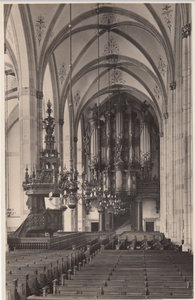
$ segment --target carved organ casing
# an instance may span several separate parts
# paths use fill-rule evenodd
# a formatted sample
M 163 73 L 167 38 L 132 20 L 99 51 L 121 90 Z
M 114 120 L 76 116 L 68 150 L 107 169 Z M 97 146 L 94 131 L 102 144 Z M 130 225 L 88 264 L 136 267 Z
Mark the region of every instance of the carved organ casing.
M 90 181 L 99 169 L 102 176 L 103 191 L 108 191 L 112 193 L 118 193 L 128 201 L 130 206 L 133 199 L 142 192 L 138 187 L 142 186 L 143 180 L 159 180 L 159 143 L 158 126 L 151 113 L 147 110 L 143 110 L 143 106 L 134 100 L 128 99 L 126 95 L 121 94 L 112 98 L 98 108 L 97 105 L 91 106 L 90 113 L 85 114 L 85 127 L 88 132 L 89 153 L 86 155 L 85 164 L 85 173 L 87 174 Z M 83 141 L 86 141 L 86 135 L 83 135 Z

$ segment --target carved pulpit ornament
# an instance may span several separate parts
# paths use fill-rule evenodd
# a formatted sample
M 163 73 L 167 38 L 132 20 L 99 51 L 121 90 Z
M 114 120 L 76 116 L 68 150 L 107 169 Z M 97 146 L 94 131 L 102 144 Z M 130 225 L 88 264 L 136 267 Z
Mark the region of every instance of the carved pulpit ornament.
M 23 182 L 23 186 L 24 190 L 28 191 L 29 189 L 33 189 L 33 185 L 38 184 L 40 189 L 42 188 L 43 190 L 43 184 L 53 184 L 51 188 L 55 190 L 57 190 L 57 183 L 59 168 L 60 161 L 58 155 L 57 149 L 55 147 L 55 139 L 54 135 L 55 121 L 53 117 L 51 116 L 52 112 L 50 99 L 47 104 L 47 111 L 46 109 L 47 116 L 42 122 L 46 133 L 45 136 L 45 141 L 44 141 L 46 145 L 44 150 L 42 151 L 40 159 L 40 168 L 34 169 L 31 175 L 28 174 L 28 169 L 26 169 L 25 177 L 25 181 Z M 45 187 L 47 187 L 45 191 L 45 193 L 49 194 L 48 186 Z
M 51 114 L 52 114 L 51 103 L 52 102 L 48 101 L 47 106 L 47 117 L 43 121 L 43 126 L 46 132 L 45 137 L 45 149 L 41 152 L 40 163 L 38 168 L 33 168 L 31 175 L 29 172 L 28 167 L 26 167 L 25 175 L 25 179 L 23 183 L 23 187 L 28 197 L 27 203 L 26 203 L 30 211 L 30 213 L 24 222 L 20 227 L 14 234 L 15 237 L 26 236 L 30 236 L 32 232 L 38 236 L 46 232 L 52 234 L 56 231 L 62 228 L 62 211 L 67 208 L 61 203 L 59 205 L 56 209 L 46 209 L 45 198 L 49 196 L 50 191 L 56 197 L 60 197 L 60 192 L 58 186 L 58 175 L 60 163 L 60 158 L 58 157 L 58 153 L 55 147 L 55 140 L 54 135 L 55 121 Z

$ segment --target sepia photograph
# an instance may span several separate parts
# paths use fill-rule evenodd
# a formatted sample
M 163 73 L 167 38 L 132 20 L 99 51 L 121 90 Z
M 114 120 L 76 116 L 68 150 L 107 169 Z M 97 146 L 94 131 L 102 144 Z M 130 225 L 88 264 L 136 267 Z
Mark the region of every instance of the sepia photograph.
M 85 3 L 65 2 L 12 2 L 3 4 L 4 53 L 3 57 L 4 79 L 3 106 L 5 145 L 3 152 L 5 168 L 3 176 L 5 215 L 4 255 L 5 267 L 2 271 L 4 280 L 2 287 L 5 291 L 4 300 L 61 300 L 116 299 L 193 299 L 193 208 L 192 185 L 193 170 L 192 159 L 192 56 L 191 33 L 192 3 L 116 2 Z

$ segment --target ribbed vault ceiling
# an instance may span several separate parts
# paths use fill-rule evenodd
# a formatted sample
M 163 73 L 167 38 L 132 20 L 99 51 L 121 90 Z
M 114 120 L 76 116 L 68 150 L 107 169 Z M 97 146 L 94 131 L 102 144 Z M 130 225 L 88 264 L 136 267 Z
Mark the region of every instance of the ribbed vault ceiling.
M 131 94 L 133 92 L 138 97 L 151 103 L 158 112 L 163 113 L 166 108 L 168 86 L 174 79 L 174 58 L 173 54 L 175 30 L 175 14 L 176 4 L 130 4 L 113 4 L 99 4 L 99 50 L 100 58 L 98 64 L 98 26 L 97 4 L 71 4 L 72 46 L 72 98 L 75 120 L 78 120 L 83 108 L 90 99 L 94 102 L 97 101 L 98 91 L 98 71 L 100 76 L 99 100 L 104 101 L 112 91 L 124 90 Z M 48 63 L 53 62 L 53 71 L 57 79 L 59 94 L 59 110 L 62 115 L 66 100 L 69 99 L 70 33 L 69 29 L 70 19 L 70 4 L 28 4 L 27 9 L 35 46 L 37 71 L 40 83 L 43 79 L 43 74 Z M 112 42 L 110 48 L 108 46 L 108 40 Z M 111 49 L 109 54 L 107 48 Z M 110 59 L 107 58 L 110 53 Z

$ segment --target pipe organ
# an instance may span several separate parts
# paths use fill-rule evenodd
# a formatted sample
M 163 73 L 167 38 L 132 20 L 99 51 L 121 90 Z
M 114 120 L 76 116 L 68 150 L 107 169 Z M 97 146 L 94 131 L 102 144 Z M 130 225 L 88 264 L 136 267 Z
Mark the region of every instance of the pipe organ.
M 147 110 L 143 110 L 141 105 L 121 94 L 109 100 L 98 108 L 96 104 L 89 109 L 85 116 L 85 126 L 87 129 L 90 148 L 90 152 L 86 155 L 84 164 L 85 168 L 85 173 L 88 174 L 88 181 L 92 180 L 94 176 L 98 177 L 102 184 L 103 193 L 109 193 L 118 194 L 122 201 L 128 202 L 128 209 L 134 206 L 137 201 L 138 220 L 140 220 L 141 210 L 141 204 L 145 197 L 154 199 L 158 204 L 159 192 L 159 188 L 153 192 L 152 187 L 155 180 L 156 184 L 155 187 L 158 186 L 159 178 L 159 147 L 158 128 L 151 112 Z M 149 191 L 143 190 L 146 184 Z M 135 225 L 139 229 L 143 226 L 139 225 Z M 84 136 L 82 141 L 86 141 L 86 136 Z

